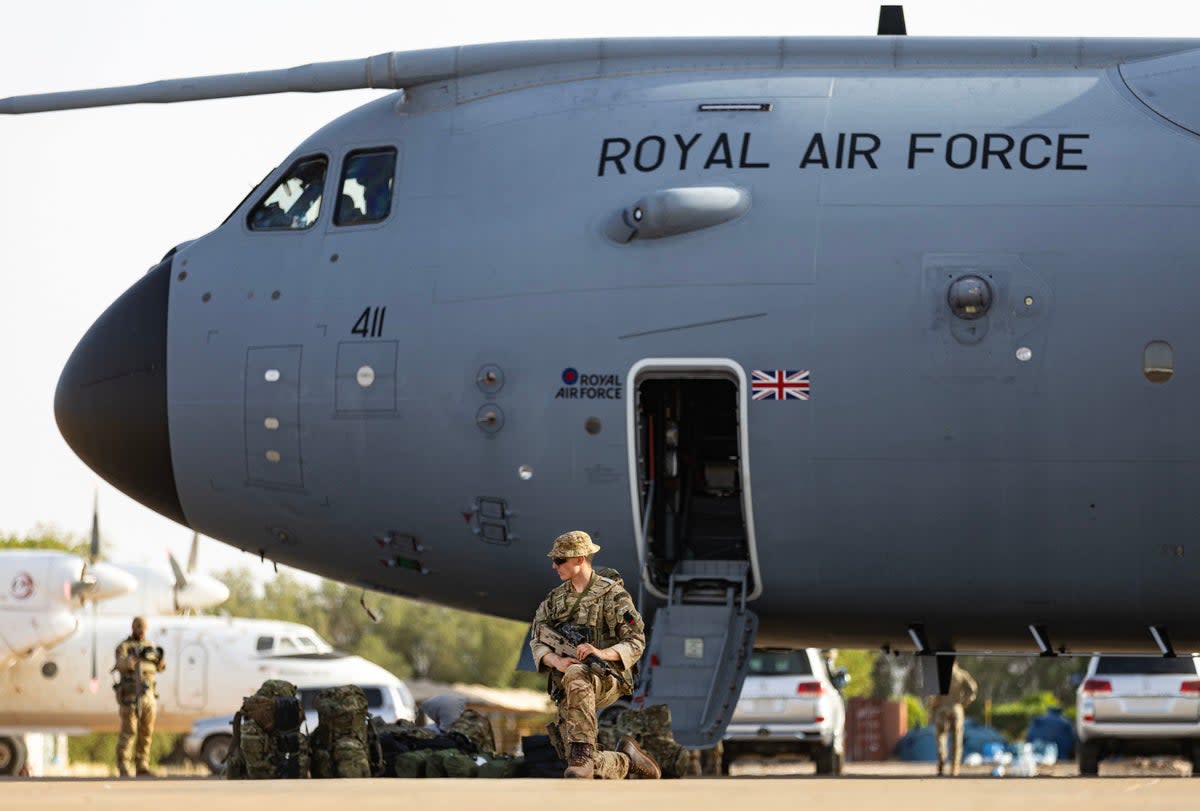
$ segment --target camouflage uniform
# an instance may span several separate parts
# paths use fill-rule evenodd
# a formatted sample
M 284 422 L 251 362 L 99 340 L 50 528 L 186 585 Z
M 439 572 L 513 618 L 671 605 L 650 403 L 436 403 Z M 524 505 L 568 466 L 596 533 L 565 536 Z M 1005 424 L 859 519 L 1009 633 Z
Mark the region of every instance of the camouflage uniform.
M 146 623 L 145 618 L 137 617 L 133 622 L 131 635 L 120 643 L 115 650 L 115 670 L 122 677 L 116 687 L 121 725 L 116 751 L 118 771 L 122 777 L 130 774 L 130 758 L 136 736 L 135 764 L 137 776 L 152 775 L 149 765 L 149 754 L 156 714 L 156 676 L 166 665 L 155 646 L 144 638 Z M 142 655 L 146 649 L 155 650 L 153 655 Z
M 934 695 L 929 698 L 929 706 L 937 737 L 937 774 L 944 774 L 947 757 L 947 739 L 951 737 L 952 747 L 950 754 L 951 774 L 957 776 L 959 772 L 963 750 L 964 707 L 972 702 L 977 696 L 977 684 L 967 672 L 955 664 L 953 670 L 948 695 Z
M 554 589 L 538 607 L 533 620 L 530 647 L 539 672 L 549 672 L 549 689 L 557 704 L 557 733 L 565 750 L 570 750 L 572 744 L 585 744 L 592 748 L 594 776 L 603 779 L 622 779 L 629 773 L 630 759 L 624 752 L 597 751 L 597 709 L 607 706 L 633 690 L 631 670 L 645 649 L 644 624 L 628 592 L 618 582 L 594 573 L 582 594 L 576 593 L 569 579 Z M 540 627 L 547 623 L 556 626 L 564 622 L 576 623 L 591 629 L 592 645 L 599 650 L 612 647 L 621 659 L 609 663 L 618 675 L 601 677 L 593 674 L 585 664 L 571 665 L 564 674 L 546 665 L 542 658 L 553 651 L 538 639 Z M 568 558 L 591 555 L 600 550 L 585 532 L 573 531 L 559 537 L 547 557 Z

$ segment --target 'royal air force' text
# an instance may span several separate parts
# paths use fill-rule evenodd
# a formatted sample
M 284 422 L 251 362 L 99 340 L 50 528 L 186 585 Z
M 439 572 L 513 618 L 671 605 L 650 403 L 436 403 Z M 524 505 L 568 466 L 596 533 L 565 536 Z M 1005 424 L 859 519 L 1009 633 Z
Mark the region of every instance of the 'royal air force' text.
M 912 171 L 936 165 L 958 170 L 1010 170 L 1087 171 L 1084 151 L 1089 133 L 914 132 L 898 139 L 903 141 L 899 150 L 876 134 L 868 132 L 841 132 L 828 134 L 814 133 L 797 151 L 794 166 L 802 170 L 875 170 L 892 160 Z M 715 134 L 694 133 L 650 134 L 639 138 L 605 137 L 600 145 L 598 176 L 690 169 L 770 169 L 774 163 L 786 163 L 778 157 L 758 153 L 750 132 L 732 133 L 722 132 Z

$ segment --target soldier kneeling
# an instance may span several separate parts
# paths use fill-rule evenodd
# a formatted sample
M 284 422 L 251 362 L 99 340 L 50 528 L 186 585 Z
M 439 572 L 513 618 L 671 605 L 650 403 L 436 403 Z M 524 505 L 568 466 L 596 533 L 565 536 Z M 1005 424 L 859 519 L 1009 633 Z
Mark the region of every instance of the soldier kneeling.
M 535 612 L 531 632 L 531 651 L 539 672 L 549 672 L 548 688 L 557 705 L 556 727 L 569 765 L 563 776 L 574 778 L 622 779 L 628 775 L 656 779 L 662 775 L 658 765 L 630 737 L 620 739 L 615 752 L 597 751 L 597 710 L 632 692 L 631 670 L 645 649 L 644 623 L 627 591 L 617 582 L 594 573 L 592 560 L 599 548 L 584 531 L 571 531 L 557 538 L 548 556 L 563 584 L 551 591 Z M 572 641 L 564 639 L 563 626 L 573 629 Z

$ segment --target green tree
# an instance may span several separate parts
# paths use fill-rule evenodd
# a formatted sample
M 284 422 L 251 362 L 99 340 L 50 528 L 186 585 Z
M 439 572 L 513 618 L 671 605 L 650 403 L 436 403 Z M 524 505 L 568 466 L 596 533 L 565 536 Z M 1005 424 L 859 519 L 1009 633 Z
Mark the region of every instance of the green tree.
M 82 536 L 64 531 L 51 524 L 37 523 L 33 529 L 22 536 L 10 533 L 0 534 L 0 549 L 47 549 L 63 551 L 86 558 L 89 553 L 89 541 Z
M 876 659 L 879 655 L 877 651 L 858 649 L 839 649 L 833 668 L 845 668 L 850 679 L 844 690 L 845 697 L 861 697 L 872 696 L 875 691 L 874 667 Z

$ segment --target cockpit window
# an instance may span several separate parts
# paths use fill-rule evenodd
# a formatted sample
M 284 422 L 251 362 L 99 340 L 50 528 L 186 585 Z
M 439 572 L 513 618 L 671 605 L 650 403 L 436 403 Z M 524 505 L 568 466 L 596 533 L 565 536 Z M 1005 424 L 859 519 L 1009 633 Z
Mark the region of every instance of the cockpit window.
M 311 227 L 319 217 L 328 161 L 324 156 L 311 156 L 299 160 L 293 164 L 271 191 L 251 212 L 248 218 L 249 227 L 253 230 L 302 230 Z
M 347 155 L 343 166 L 340 197 L 335 214 L 335 224 L 341 226 L 380 222 L 388 216 L 391 205 L 397 152 L 394 148 L 380 148 L 352 152 Z

